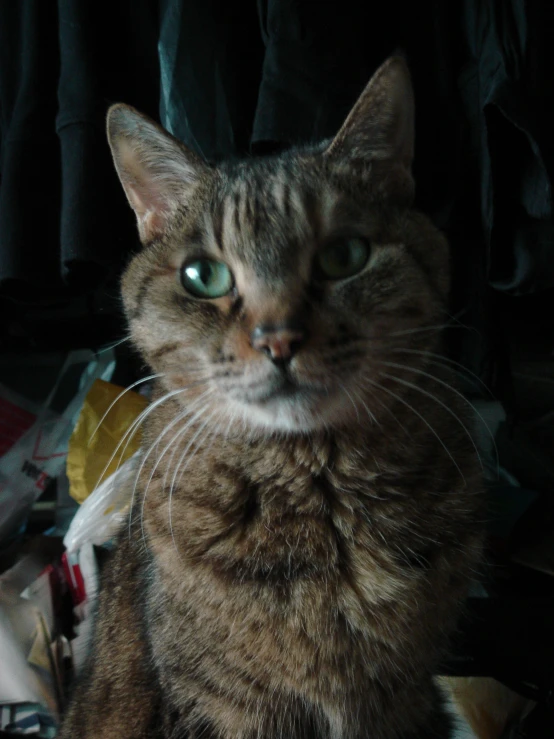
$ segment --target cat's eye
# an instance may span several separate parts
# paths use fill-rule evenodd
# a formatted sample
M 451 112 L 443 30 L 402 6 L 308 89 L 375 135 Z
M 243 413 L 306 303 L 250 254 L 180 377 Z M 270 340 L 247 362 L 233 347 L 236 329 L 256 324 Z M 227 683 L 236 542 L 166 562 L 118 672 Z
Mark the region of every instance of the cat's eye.
M 327 245 L 316 254 L 316 264 L 319 274 L 325 279 L 335 280 L 344 279 L 360 272 L 365 266 L 369 258 L 370 248 L 368 242 L 361 238 L 354 237 L 345 239 L 336 240 Z
M 229 293 L 233 287 L 234 283 L 232 274 L 229 269 L 225 264 L 211 259 L 203 258 L 188 263 L 184 265 L 181 271 L 181 280 L 185 289 L 193 295 L 200 298 L 211 299 L 221 297 Z

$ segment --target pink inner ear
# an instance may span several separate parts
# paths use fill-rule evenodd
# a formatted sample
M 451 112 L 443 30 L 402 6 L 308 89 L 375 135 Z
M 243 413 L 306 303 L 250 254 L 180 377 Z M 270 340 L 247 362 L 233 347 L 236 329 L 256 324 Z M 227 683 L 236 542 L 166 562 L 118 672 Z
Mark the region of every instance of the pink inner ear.
M 171 211 L 169 203 L 157 190 L 153 183 L 149 188 L 147 182 L 135 183 L 131 184 L 123 183 L 130 203 L 135 212 L 141 237 L 150 240 L 159 235 L 164 230 L 167 218 Z
M 108 136 L 116 168 L 129 202 L 136 214 L 141 241 L 149 241 L 166 231 L 168 220 L 177 210 L 180 204 L 189 197 L 200 177 L 210 171 L 202 161 L 157 124 L 128 106 L 116 105 L 111 108 L 108 117 Z
M 136 214 L 140 235 L 143 240 L 150 240 L 162 233 L 165 227 L 167 216 L 172 212 L 171 201 L 171 193 L 163 191 L 163 183 L 169 189 L 169 183 L 157 182 L 155 172 L 150 170 L 141 160 L 141 153 L 128 142 L 124 140 L 120 142 L 116 157 L 121 180 L 129 202 Z
M 165 229 L 166 221 L 164 215 L 156 211 L 147 211 L 142 218 L 137 217 L 139 221 L 139 231 L 145 240 L 150 240 L 161 235 Z

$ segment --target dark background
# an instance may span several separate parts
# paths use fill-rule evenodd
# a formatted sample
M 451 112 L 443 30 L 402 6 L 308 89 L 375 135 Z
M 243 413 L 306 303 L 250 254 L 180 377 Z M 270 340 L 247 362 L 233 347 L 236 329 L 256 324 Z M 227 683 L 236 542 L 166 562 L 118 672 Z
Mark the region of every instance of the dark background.
M 418 204 L 450 235 L 456 270 L 452 312 L 483 333 L 481 346 L 464 335 L 457 348 L 466 363 L 485 375 L 520 323 L 538 339 L 552 333 L 554 277 L 552 194 L 554 147 L 553 25 L 551 3 L 537 0 L 462 0 L 376 3 L 276 0 L 233 2 L 221 0 L 0 1 L 0 267 L 1 349 L 26 349 L 98 344 L 117 338 L 123 331 L 119 320 L 117 276 L 136 243 L 133 220 L 113 171 L 104 132 L 105 111 L 111 102 L 124 101 L 157 119 L 208 160 L 265 151 L 333 135 L 376 67 L 398 47 L 406 54 L 412 70 L 417 102 L 416 176 Z
M 156 119 L 209 161 L 267 152 L 333 135 L 378 65 L 398 48 L 406 55 L 412 71 L 417 104 L 415 174 L 417 203 L 449 235 L 454 271 L 449 339 L 450 355 L 488 384 L 506 416 L 496 435 L 501 465 L 521 483 L 519 511 L 527 489 L 535 502 L 492 543 L 496 599 L 474 603 L 454 670 L 495 675 L 536 695 L 547 705 L 554 686 L 552 575 L 515 567 L 510 554 L 532 541 L 554 541 L 554 237 L 552 187 L 554 172 L 554 4 L 548 0 L 434 0 L 373 2 L 285 0 L 0 0 L 0 378 L 30 397 L 39 397 L 46 379 L 36 371 L 72 348 L 101 348 L 125 336 L 117 288 L 121 269 L 138 245 L 133 216 L 114 173 L 103 127 L 109 104 L 125 101 Z M 137 369 L 124 347 L 119 349 L 118 382 L 132 382 Z M 496 485 L 496 501 L 505 487 Z

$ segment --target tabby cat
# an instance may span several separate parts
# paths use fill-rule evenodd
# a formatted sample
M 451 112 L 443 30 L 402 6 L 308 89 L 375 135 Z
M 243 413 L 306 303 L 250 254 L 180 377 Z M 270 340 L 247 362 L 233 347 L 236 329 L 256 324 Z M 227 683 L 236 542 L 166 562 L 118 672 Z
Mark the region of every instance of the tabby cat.
M 210 167 L 150 120 L 123 104 L 109 110 L 108 133 L 117 172 L 136 216 L 143 248 L 130 263 L 123 277 L 122 294 L 133 343 L 159 378 L 145 423 L 144 452 L 133 489 L 132 516 L 104 573 L 94 644 L 88 668 L 70 707 L 60 736 L 87 739 L 162 737 L 166 739 L 425 739 L 451 736 L 450 722 L 433 678 L 482 550 L 480 471 L 469 409 L 440 350 L 449 288 L 448 244 L 427 218 L 412 209 L 413 95 L 409 72 L 402 58 L 392 57 L 377 71 L 334 140 L 297 150 Z

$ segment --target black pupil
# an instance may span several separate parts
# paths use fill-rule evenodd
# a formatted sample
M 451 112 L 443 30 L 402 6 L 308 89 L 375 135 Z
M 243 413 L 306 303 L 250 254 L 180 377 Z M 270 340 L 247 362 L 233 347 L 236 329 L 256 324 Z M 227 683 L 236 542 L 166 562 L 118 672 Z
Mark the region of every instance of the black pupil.
M 203 284 L 207 285 L 210 281 L 212 276 L 213 270 L 212 266 L 210 262 L 205 261 L 200 263 L 199 275 L 201 280 Z
M 345 249 L 337 246 L 334 250 L 334 260 L 338 266 L 344 268 L 349 266 L 351 259 L 351 255 L 349 249 Z

